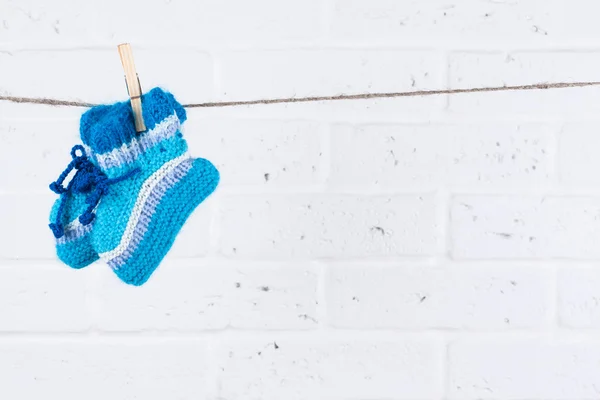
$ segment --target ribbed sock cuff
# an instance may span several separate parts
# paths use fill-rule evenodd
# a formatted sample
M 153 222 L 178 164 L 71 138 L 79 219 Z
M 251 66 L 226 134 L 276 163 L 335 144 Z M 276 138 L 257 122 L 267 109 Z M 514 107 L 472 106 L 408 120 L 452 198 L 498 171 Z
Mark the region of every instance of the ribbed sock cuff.
M 81 119 L 80 134 L 88 155 L 109 177 L 115 177 L 121 175 L 145 162 L 145 154 L 151 152 L 152 159 L 161 158 L 168 160 L 169 153 L 178 154 L 182 148 L 188 148 L 179 130 L 181 125 L 186 119 L 186 113 L 182 106 L 174 99 L 173 95 L 157 87 L 142 96 L 142 105 L 143 115 L 147 130 L 140 133 L 135 133 L 133 114 L 129 101 L 116 103 L 112 105 L 103 105 L 94 107 L 86 112 Z

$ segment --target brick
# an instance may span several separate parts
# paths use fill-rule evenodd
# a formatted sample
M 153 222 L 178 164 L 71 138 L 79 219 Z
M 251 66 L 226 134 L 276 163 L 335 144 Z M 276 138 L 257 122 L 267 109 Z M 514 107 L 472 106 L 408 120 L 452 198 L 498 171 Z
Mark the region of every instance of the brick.
M 363 196 L 347 195 L 251 195 L 224 197 L 221 202 L 219 223 L 220 235 L 218 248 L 221 253 L 228 256 L 285 258 L 377 256 L 434 254 L 437 250 L 435 210 L 434 196 L 428 195 Z
M 259 51 L 225 51 L 215 55 L 217 73 L 216 80 L 216 97 L 222 101 L 253 100 L 265 98 L 320 96 L 363 93 L 405 91 L 438 88 L 444 84 L 443 75 L 445 60 L 439 52 L 427 51 L 329 49 L 309 50 L 282 49 Z M 446 104 L 442 96 L 386 98 L 285 104 L 275 104 L 202 110 L 202 114 L 223 119 L 239 118 L 250 119 L 275 119 L 341 121 L 427 121 L 437 116 Z M 200 111 L 191 111 L 196 115 L 200 115 Z
M 498 340 L 490 338 L 475 340 L 461 340 L 451 344 L 449 350 L 449 399 L 496 399 L 500 398 L 509 400 L 524 399 L 590 399 L 597 398 L 600 384 L 600 346 L 596 343 L 584 343 L 557 342 L 542 338 L 526 339 Z
M 594 23 L 590 15 L 596 11 L 594 6 L 584 0 L 574 0 L 568 8 L 561 0 L 527 0 L 516 2 L 497 1 L 485 2 L 470 0 L 454 3 L 449 3 L 442 0 L 435 0 L 424 2 L 400 2 L 392 0 L 373 0 L 366 2 L 359 0 L 336 0 L 331 15 L 331 33 L 336 40 L 353 44 L 360 43 L 411 44 L 418 43 L 439 45 L 440 42 L 463 46 L 500 45 L 508 46 L 523 45 L 537 45 L 567 41 L 574 43 L 578 41 L 600 37 L 600 30 Z
M 308 0 L 296 3 L 283 3 L 276 0 L 259 0 L 252 3 L 242 0 L 220 2 L 187 0 L 174 2 L 151 0 L 144 3 L 144 18 L 130 18 L 140 12 L 137 5 L 116 0 L 106 0 L 101 7 L 91 7 L 73 0 L 59 0 L 50 5 L 41 1 L 31 1 L 13 5 L 4 5 L 0 10 L 4 20 L 0 27 L 0 35 L 4 42 L 27 43 L 90 43 L 99 42 L 111 45 L 125 41 L 173 44 L 190 43 L 219 43 L 224 46 L 230 43 L 277 43 L 311 39 L 319 36 L 321 31 L 320 2 L 316 0 Z
M 590 197 L 484 196 L 457 196 L 452 201 L 451 214 L 452 255 L 457 258 L 523 258 L 540 259 L 560 257 L 579 259 L 594 259 L 600 256 L 597 244 L 599 239 L 600 223 L 597 217 L 600 213 L 600 203 L 597 198 Z
M 100 293 L 99 329 L 114 331 L 172 330 L 197 330 L 233 328 L 276 329 L 310 329 L 318 326 L 316 311 L 316 294 L 317 278 L 316 271 L 308 265 L 256 263 L 236 265 L 195 261 L 183 263 L 164 262 L 145 285 L 134 289 L 120 282 L 114 274 L 105 268 Z
M 573 266 L 566 266 L 559 270 L 558 279 L 558 308 L 560 320 L 563 325 L 574 328 L 595 328 L 600 327 L 600 296 L 598 293 L 598 288 L 600 284 L 600 271 L 596 265 L 577 265 Z
M 345 50 L 324 49 L 326 50 L 272 51 L 248 51 L 223 53 L 218 57 L 220 85 L 219 95 L 227 99 L 250 99 L 268 97 L 277 97 L 348 94 L 366 92 L 390 92 L 404 90 L 415 90 L 438 87 L 442 80 L 443 60 L 439 55 L 433 52 L 417 51 Z
M 73 121 L 0 121 L 0 171 L 0 190 L 29 192 L 38 191 L 46 191 L 50 193 L 48 186 L 51 182 L 55 181 L 71 160 L 70 151 L 73 145 L 80 142 L 79 137 L 79 128 L 77 122 Z
M 221 187 L 239 186 L 266 187 L 294 187 L 322 183 L 324 173 L 322 141 L 327 132 L 322 124 L 306 121 L 300 121 L 213 119 L 193 119 L 186 124 L 185 135 L 192 153 L 208 159 L 216 165 L 221 174 Z
M 0 220 L 5 227 L 0 237 L 0 259 L 56 259 L 54 236 L 48 227 L 50 211 L 53 203 L 56 199 L 56 195 L 47 189 L 47 194 L 0 194 Z
M 205 398 L 208 390 L 205 343 L 188 339 L 170 340 L 136 338 L 126 342 L 107 341 L 97 343 L 74 340 L 35 341 L 0 343 L 0 396 L 17 400 L 48 397 L 68 400 L 83 399 L 130 399 L 138 397 L 148 399 L 171 398 Z
M 600 52 L 572 52 L 516 52 L 507 54 L 503 53 L 458 53 L 451 55 L 449 63 L 449 81 L 452 88 L 523 85 L 535 83 L 558 82 L 593 81 L 600 64 Z M 572 116 L 579 116 L 594 113 L 594 105 L 600 98 L 600 91 L 597 87 L 579 88 L 580 89 L 545 90 L 471 94 L 464 96 L 450 96 L 448 110 L 455 113 L 484 115 L 497 117 L 505 115 L 540 116 L 557 119 Z
M 329 321 L 334 327 L 353 328 L 396 328 L 417 329 L 440 328 L 463 329 L 507 329 L 546 326 L 550 320 L 549 310 L 553 301 L 552 290 L 553 274 L 540 268 L 523 265 L 504 265 L 496 267 L 484 265 L 469 266 L 445 265 L 440 267 L 389 265 L 370 265 L 363 263 L 333 264 L 329 272 L 326 287 Z
M 329 182 L 333 187 L 352 188 L 412 188 L 420 185 L 434 187 L 449 185 L 453 186 L 512 187 L 528 187 L 548 184 L 552 175 L 552 159 L 550 155 L 557 129 L 549 125 L 533 124 L 469 124 L 386 125 L 364 125 L 358 126 L 338 125 L 333 128 L 331 142 L 332 164 Z
M 32 97 L 46 97 L 97 103 L 106 103 L 127 100 L 127 93 L 123 77 L 123 70 L 116 49 L 111 47 L 110 49 L 78 50 L 28 50 L 0 53 L 0 76 L 8 76 L 12 78 L 0 81 L 0 92 L 9 95 Z M 164 48 L 134 49 L 136 66 L 144 92 L 156 86 L 160 86 L 172 92 L 180 102 L 198 102 L 209 99 L 213 92 L 213 83 L 212 60 L 207 54 L 197 51 Z M 32 118 L 32 113 L 26 113 L 27 108 L 20 108 L 11 118 Z M 121 9 L 118 15 L 126 15 L 125 10 Z M 101 71 L 101 73 L 93 73 L 89 71 Z M 78 109 L 81 114 L 86 109 Z
M 376 334 L 355 338 L 347 338 L 337 335 L 311 339 L 290 338 L 274 336 L 225 342 L 218 357 L 220 396 L 227 399 L 256 398 L 265 399 L 298 399 L 317 398 L 340 399 L 352 398 L 371 399 L 387 398 L 402 399 L 425 399 L 436 398 L 441 395 L 441 372 L 440 367 L 441 349 L 436 342 L 422 336 L 418 338 L 389 337 L 381 338 Z
M 558 169 L 561 182 L 566 185 L 587 186 L 597 187 L 600 186 L 600 177 L 597 173 L 600 167 L 600 161 L 595 150 L 600 143 L 600 138 L 597 133 L 597 123 L 568 123 L 564 125 L 561 131 L 558 150 L 559 160 Z
M 214 192 L 198 206 L 194 210 L 180 230 L 172 247 L 167 254 L 167 259 L 189 258 L 206 256 L 212 252 L 212 241 L 211 237 L 213 228 L 212 223 L 216 208 L 218 204 L 218 195 Z
M 23 265 L 15 264 L 0 268 L 0 331 L 18 332 L 61 331 L 69 332 L 86 330 L 90 324 L 90 319 L 86 304 L 86 278 L 89 274 L 87 270 L 73 271 L 63 265 L 53 268 L 49 266 Z

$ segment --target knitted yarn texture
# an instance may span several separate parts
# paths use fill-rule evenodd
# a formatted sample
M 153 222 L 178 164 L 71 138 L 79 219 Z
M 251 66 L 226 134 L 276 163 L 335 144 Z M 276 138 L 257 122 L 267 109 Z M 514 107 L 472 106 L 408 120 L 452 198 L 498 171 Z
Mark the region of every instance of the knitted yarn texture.
M 94 249 L 91 242 L 91 231 L 94 223 L 83 225 L 78 218 L 83 213 L 87 207 L 85 200 L 87 195 L 80 193 L 70 193 L 62 193 L 61 196 L 54 204 L 50 213 L 50 218 L 51 224 L 56 224 L 57 220 L 62 226 L 63 235 L 56 239 L 55 245 L 58 258 L 70 267 L 78 269 L 82 268 L 96 261 L 99 257 L 97 253 Z M 59 219 L 59 210 L 62 204 L 63 211 Z
M 143 117 L 148 130 L 139 134 L 135 132 L 131 107 L 129 101 L 90 108 L 81 118 L 80 133 L 85 153 L 98 170 L 96 187 L 86 198 L 88 215 L 75 219 L 83 226 L 90 226 L 89 241 L 94 252 L 107 263 L 120 279 L 129 284 L 140 285 L 147 281 L 169 250 L 184 223 L 196 207 L 214 191 L 219 181 L 219 172 L 209 161 L 201 158 L 191 158 L 187 151 L 187 146 L 180 129 L 186 118 L 186 112 L 170 93 L 156 87 L 142 97 Z M 81 211 L 80 207 L 68 215 L 73 215 Z M 71 232 L 66 225 L 65 232 Z

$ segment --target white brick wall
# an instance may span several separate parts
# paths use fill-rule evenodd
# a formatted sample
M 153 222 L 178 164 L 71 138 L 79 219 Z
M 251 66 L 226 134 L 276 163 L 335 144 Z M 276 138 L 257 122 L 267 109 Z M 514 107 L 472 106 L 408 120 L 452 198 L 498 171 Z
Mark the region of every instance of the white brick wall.
M 47 188 L 69 161 L 69 149 L 77 140 L 80 109 L 0 103 L 0 399 L 195 399 L 218 400 L 299 399 L 348 400 L 567 400 L 600 399 L 600 156 L 599 87 L 547 91 L 513 92 L 189 110 L 185 131 L 192 153 L 212 160 L 222 172 L 222 186 L 192 215 L 165 261 L 148 283 L 139 289 L 122 284 L 102 262 L 76 272 L 57 262 L 46 222 L 54 196 Z M 0 94 L 105 102 L 125 99 L 126 92 L 115 44 L 131 41 L 143 89 L 163 85 L 183 103 L 368 92 L 511 85 L 555 81 L 600 80 L 599 4 L 592 0 L 447 0 L 165 0 L 88 2 L 79 0 L 0 0 Z
M 282 335 L 280 339 L 250 338 L 241 340 L 237 338 L 223 341 L 217 357 L 218 367 L 221 372 L 218 384 L 223 398 L 279 399 L 284 398 L 296 399 L 319 398 L 377 398 L 422 399 L 438 398 L 442 395 L 441 362 L 443 348 L 437 340 L 424 336 L 385 335 L 369 333 L 358 335 L 348 335 L 336 333 L 324 333 L 291 338 Z
M 487 338 L 473 338 L 458 340 L 450 344 L 448 353 L 449 367 L 448 397 L 452 399 L 521 399 L 525 398 L 532 399 L 594 399 L 598 398 L 598 388 L 600 384 L 600 346 L 597 340 L 592 342 L 579 340 L 575 343 L 561 339 L 550 339 L 543 337 L 504 338 L 491 337 Z

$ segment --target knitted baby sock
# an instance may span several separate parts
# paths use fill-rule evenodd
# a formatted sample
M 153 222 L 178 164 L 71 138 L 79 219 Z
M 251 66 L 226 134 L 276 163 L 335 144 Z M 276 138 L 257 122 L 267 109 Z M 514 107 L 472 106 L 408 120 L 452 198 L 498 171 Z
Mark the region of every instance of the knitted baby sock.
M 129 101 L 92 108 L 83 115 L 81 121 L 81 137 L 94 162 L 110 182 L 114 181 L 109 188 L 100 189 L 90 207 L 97 203 L 92 240 L 94 248 L 122 280 L 128 284 L 141 285 L 147 280 L 169 250 L 176 236 L 190 214 L 217 186 L 220 174 L 211 163 L 204 159 L 192 159 L 187 152 L 187 146 L 179 127 L 186 119 L 185 109 L 168 93 L 156 88 L 142 96 L 143 117 L 148 130 L 139 134 L 135 132 L 131 107 Z M 89 212 L 89 220 L 94 219 L 94 214 Z
M 86 156 L 83 146 L 77 144 L 71 151 L 72 160 L 56 182 L 52 183 L 49 188 L 61 196 L 53 205 L 50 215 L 50 227 L 56 239 L 56 247 L 57 255 L 64 263 L 73 268 L 80 269 L 99 259 L 97 252 L 93 249 L 90 236 L 92 223 L 83 224 L 79 218 L 88 207 L 86 203 L 87 194 L 91 188 L 89 184 L 89 171 L 93 170 L 93 166 Z M 78 170 L 66 188 L 62 184 L 72 169 Z

